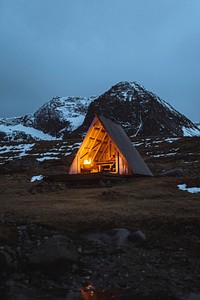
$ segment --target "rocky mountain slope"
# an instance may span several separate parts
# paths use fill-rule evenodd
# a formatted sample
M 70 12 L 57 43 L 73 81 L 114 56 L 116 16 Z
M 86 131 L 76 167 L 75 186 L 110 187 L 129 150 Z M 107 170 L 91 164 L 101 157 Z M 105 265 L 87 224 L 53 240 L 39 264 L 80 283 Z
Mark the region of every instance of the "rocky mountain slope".
M 119 122 L 122 126 L 129 136 L 191 136 L 200 135 L 200 129 L 187 118 L 176 110 L 166 102 L 154 94 L 148 91 L 142 86 L 134 82 L 120 82 L 98 97 L 55 97 L 46 103 L 32 115 L 27 115 L 22 117 L 10 118 L 0 118 L 0 140 L 4 141 L 43 140 L 49 140 L 59 138 L 63 138 L 82 136 L 87 130 L 93 118 L 95 113 L 102 114 Z
M 32 115 L 27 115 L 23 117 L 7 118 L 0 118 L 0 140 L 5 141 L 17 141 L 44 140 L 50 140 L 63 137 L 63 131 L 72 133 L 71 132 L 81 125 L 84 119 L 89 105 L 96 97 L 88 97 L 90 98 L 82 97 L 55 97 L 46 103 L 40 108 Z
M 34 115 L 34 127 L 44 132 L 53 135 L 51 136 L 62 137 L 63 131 L 67 132 L 71 132 L 83 123 L 89 105 L 96 97 L 83 98 L 77 97 L 55 97 L 51 100 L 38 109 Z
M 84 123 L 74 133 L 80 133 L 86 131 L 93 118 L 94 113 L 102 114 L 108 117 L 113 118 L 122 125 L 129 136 L 178 136 L 199 135 L 200 133 L 199 129 L 187 118 L 176 110 L 170 105 L 156 95 L 148 91 L 142 86 L 134 82 L 120 82 L 112 87 L 106 92 L 91 103 L 88 110 Z

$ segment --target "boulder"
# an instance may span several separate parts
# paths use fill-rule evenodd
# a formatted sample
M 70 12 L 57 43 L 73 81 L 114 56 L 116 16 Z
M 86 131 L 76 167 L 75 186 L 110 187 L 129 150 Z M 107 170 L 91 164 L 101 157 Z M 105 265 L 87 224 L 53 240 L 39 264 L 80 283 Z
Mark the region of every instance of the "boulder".
M 8 246 L 4 246 L 6 247 L 2 247 L 2 249 L 0 251 L 0 262 L 1 270 L 0 274 L 3 275 L 3 274 L 6 275 L 10 274 L 12 271 L 17 269 L 18 265 L 17 255 L 15 251 Z
M 161 172 L 161 176 L 165 176 L 176 177 L 183 175 L 184 172 L 183 169 L 179 168 L 175 168 L 175 169 L 168 170 L 163 172 L 162 174 Z
M 123 245 L 127 242 L 127 239 L 130 233 L 130 231 L 128 229 L 124 228 L 115 228 L 107 232 L 107 234 L 112 240 L 112 244 L 115 246 L 119 247 Z
M 25 171 L 29 171 L 35 169 L 37 169 L 39 165 L 39 162 L 34 158 L 30 157 L 28 158 L 18 159 L 14 159 L 5 163 L 3 166 L 6 171 L 12 172 Z
M 130 233 L 131 232 L 127 229 L 123 228 L 115 228 L 103 233 L 92 233 L 87 236 L 89 240 L 102 244 L 108 245 L 116 247 L 120 247 L 127 242 L 127 239 Z
M 129 234 L 128 239 L 129 241 L 137 244 L 142 243 L 146 240 L 146 236 L 145 235 L 142 231 L 138 230 L 140 231 L 133 232 Z
M 70 291 L 67 296 L 66 300 L 83 300 L 83 298 L 80 291 Z
M 37 248 L 34 249 L 29 258 L 29 264 L 33 267 L 37 269 L 44 269 L 48 270 L 53 269 L 57 269 L 57 271 L 61 271 L 63 268 L 63 270 L 68 266 L 74 263 L 77 263 L 79 259 L 78 254 L 71 240 L 66 237 L 59 235 L 55 235 L 48 239 L 44 239 Z

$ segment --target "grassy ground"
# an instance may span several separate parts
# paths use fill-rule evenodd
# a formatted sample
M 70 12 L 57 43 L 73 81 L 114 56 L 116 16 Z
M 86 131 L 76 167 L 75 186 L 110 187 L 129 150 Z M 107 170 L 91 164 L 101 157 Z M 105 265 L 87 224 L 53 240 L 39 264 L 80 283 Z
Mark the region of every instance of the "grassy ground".
M 160 247 L 168 243 L 181 245 L 196 253 L 200 243 L 199 235 L 200 229 L 200 222 L 199 218 L 200 212 L 199 194 L 193 194 L 178 189 L 176 184 L 186 183 L 190 186 L 200 186 L 199 177 L 199 138 L 183 138 L 169 142 L 154 140 L 144 141 L 138 139 L 138 149 L 150 168 L 156 176 L 152 178 L 136 178 L 111 187 L 82 188 L 72 189 L 61 184 L 53 188 L 37 192 L 37 183 L 30 183 L 31 171 L 20 173 L 0 174 L 0 190 L 1 212 L 10 219 L 28 218 L 36 222 L 52 228 L 57 228 L 69 232 L 77 233 L 89 231 L 100 231 L 116 227 L 124 227 L 134 231 L 140 229 L 148 235 L 155 244 L 158 238 Z M 49 175 L 55 172 L 63 172 L 64 164 L 50 162 L 41 164 L 38 171 Z M 0 243 L 6 240 L 15 241 L 15 230 L 13 226 L 6 225 L 0 229 Z M 183 169 L 183 174 L 178 177 L 164 177 L 158 176 L 162 171 L 177 167 Z M 71 156 L 65 164 L 70 165 Z M 175 152 L 176 154 L 168 155 Z
M 24 169 L 8 167 L 2 163 L 13 156 L 12 150 L 15 144 L 0 144 L 0 245 L 11 245 L 14 249 L 19 238 L 18 226 L 30 223 L 42 225 L 44 226 L 35 226 L 34 237 L 37 241 L 45 236 L 40 230 L 47 228 L 61 231 L 79 242 L 81 233 L 100 231 L 123 227 L 133 231 L 142 230 L 146 237 L 145 245 L 138 247 L 133 244 L 128 244 L 120 255 L 114 254 L 106 256 L 101 251 L 95 256 L 84 257 L 84 266 L 92 270 L 92 277 L 94 282 L 99 283 L 102 278 L 105 287 L 109 280 L 118 286 L 122 283 L 141 293 L 148 291 L 170 291 L 174 294 L 180 293 L 200 292 L 199 286 L 200 242 L 200 194 L 194 194 L 178 189 L 177 184 L 186 184 L 190 187 L 200 187 L 200 166 L 199 162 L 200 144 L 200 138 L 153 139 L 144 140 L 140 138 L 134 141 L 139 152 L 155 176 L 147 178 L 133 178 L 129 180 L 123 180 L 117 184 L 108 187 L 102 184 L 95 187 L 85 186 L 73 188 L 61 183 L 31 182 L 31 176 L 38 175 L 65 174 L 77 150 L 77 141 L 37 142 L 22 160 L 31 157 L 55 156 L 60 159 L 45 161 L 41 160 L 37 167 Z M 81 274 L 73 274 L 70 278 L 69 274 L 62 282 L 60 278 L 60 288 L 65 281 L 70 283 L 71 278 L 76 288 L 79 281 L 83 279 Z M 161 172 L 178 168 L 180 175 L 173 177 L 169 176 L 165 177 L 161 176 Z M 101 268 L 100 274 L 106 273 L 108 277 L 99 276 L 99 268 Z M 124 272 L 128 272 L 129 278 L 124 277 Z M 6 147 L 11 150 L 6 154 Z M 13 155 L 17 158 L 17 152 Z

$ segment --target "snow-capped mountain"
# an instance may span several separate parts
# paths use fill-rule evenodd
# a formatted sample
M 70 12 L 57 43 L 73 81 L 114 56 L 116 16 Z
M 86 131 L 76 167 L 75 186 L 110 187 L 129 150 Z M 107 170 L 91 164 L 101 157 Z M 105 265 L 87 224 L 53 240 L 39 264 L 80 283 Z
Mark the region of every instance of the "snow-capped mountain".
M 135 82 L 120 82 L 98 97 L 55 97 L 46 103 L 33 114 L 12 118 L 0 118 L 0 140 L 5 141 L 9 141 L 16 140 L 16 141 L 44 139 L 44 140 L 57 139 L 80 136 L 86 132 L 90 125 L 95 113 L 102 114 L 119 122 L 122 126 L 129 136 L 191 136 L 196 135 L 200 136 L 200 131 L 198 127 L 187 118 L 176 110 L 166 102 L 154 94 Z
M 82 125 L 73 133 L 78 133 L 85 132 L 92 120 L 95 113 L 102 114 L 119 122 L 122 126 L 129 136 L 187 136 L 200 135 L 199 129 L 187 118 L 176 110 L 166 102 L 154 94 L 135 82 L 120 82 L 112 87 L 106 92 L 93 101 L 90 105 L 85 119 Z
M 50 140 L 63 137 L 63 133 L 64 131 L 66 136 L 68 132 L 70 133 L 82 124 L 86 114 L 89 105 L 96 97 L 93 96 L 88 98 L 84 97 L 55 97 L 51 100 L 46 103 L 33 114 L 26 115 L 22 117 L 6 118 L 0 118 L 0 140 L 5 141 L 16 141 L 44 140 Z
M 44 132 L 57 137 L 62 137 L 63 131 L 67 132 L 71 132 L 82 124 L 86 114 L 89 104 L 97 97 L 88 97 L 90 98 L 82 97 L 55 97 L 51 100 L 38 109 L 34 115 L 34 127 Z

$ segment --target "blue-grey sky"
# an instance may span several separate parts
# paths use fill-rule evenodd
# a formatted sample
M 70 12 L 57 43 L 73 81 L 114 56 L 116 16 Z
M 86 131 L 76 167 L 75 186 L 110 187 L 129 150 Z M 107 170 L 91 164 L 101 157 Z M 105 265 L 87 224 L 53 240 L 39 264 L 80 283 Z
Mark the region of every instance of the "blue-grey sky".
M 55 96 L 88 96 L 101 94 L 120 81 L 135 81 L 143 85 L 149 90 L 155 93 L 193 121 L 200 121 L 200 0 L 0 0 L 0 117 L 17 116 L 35 112 L 40 106 Z

